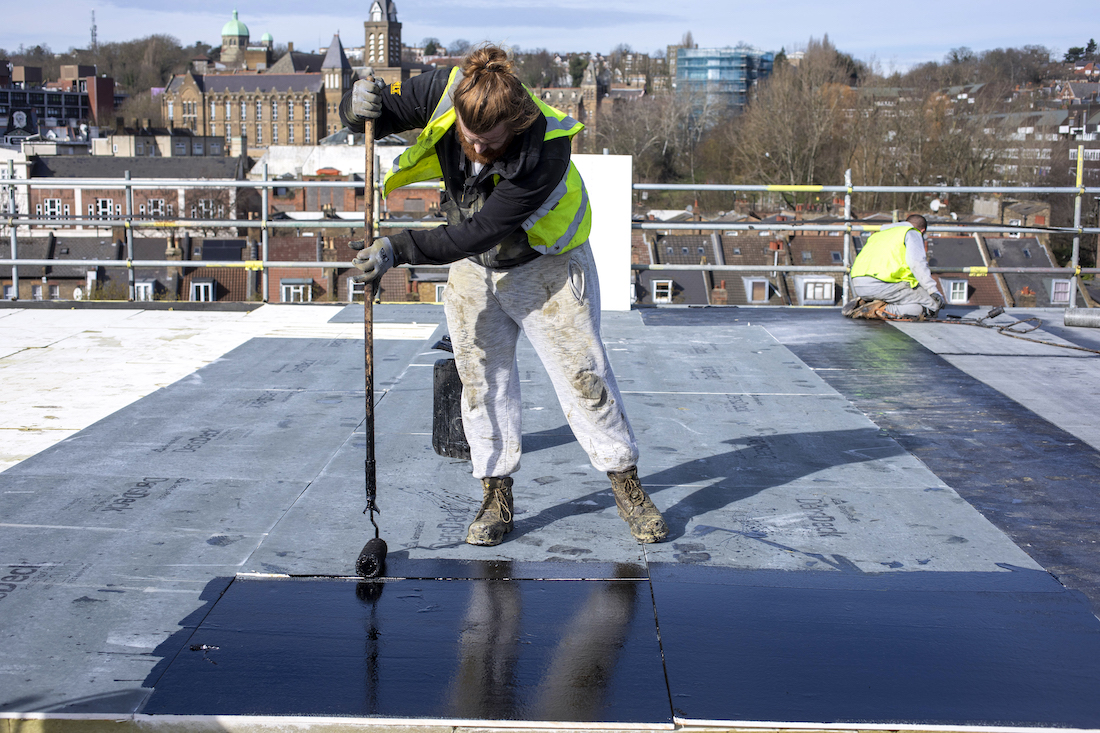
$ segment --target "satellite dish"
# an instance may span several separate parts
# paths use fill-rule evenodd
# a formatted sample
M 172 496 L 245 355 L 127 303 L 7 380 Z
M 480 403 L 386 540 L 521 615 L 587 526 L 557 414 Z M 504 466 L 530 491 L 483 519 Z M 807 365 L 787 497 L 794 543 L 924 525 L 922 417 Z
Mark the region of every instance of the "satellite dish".
M 930 208 L 934 213 L 939 211 L 942 206 L 941 202 L 938 198 L 934 198 L 930 203 Z
M 79 287 L 75 287 L 73 293 L 73 298 L 78 301 L 82 300 L 83 294 L 83 290 Z
M 688 213 L 693 213 L 693 206 L 690 204 L 685 207 L 685 211 Z

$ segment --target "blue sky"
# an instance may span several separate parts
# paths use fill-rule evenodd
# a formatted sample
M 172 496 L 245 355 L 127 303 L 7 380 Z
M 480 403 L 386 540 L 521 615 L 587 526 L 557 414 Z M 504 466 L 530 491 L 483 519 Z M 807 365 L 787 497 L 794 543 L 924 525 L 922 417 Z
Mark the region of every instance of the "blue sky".
M 406 45 L 434 36 L 445 44 L 459 37 L 473 42 L 488 40 L 535 50 L 608 52 L 621 43 L 648 54 L 676 43 L 690 30 L 700 47 L 722 47 L 744 42 L 764 50 L 797 49 L 811 39 L 827 35 L 838 48 L 887 72 L 931 60 L 941 61 L 949 49 L 966 46 L 976 51 L 1033 44 L 1051 48 L 1058 56 L 1100 34 L 1088 18 L 1095 18 L 1095 6 L 1082 0 L 1068 0 L 1046 9 L 1020 0 L 900 3 L 889 0 L 849 0 L 844 4 L 819 2 L 735 3 L 724 0 L 540 0 L 463 0 L 459 3 L 436 0 L 395 0 Z M 368 2 L 303 3 L 299 0 L 194 0 L 183 5 L 154 0 L 93 0 L 91 5 L 73 0 L 56 0 L 44 6 L 7 0 L 0 36 L 0 47 L 8 50 L 44 42 L 56 51 L 88 46 L 93 8 L 100 42 L 131 40 L 156 33 L 172 35 L 187 46 L 198 40 L 212 44 L 220 43 L 220 30 L 236 7 L 254 39 L 271 32 L 277 43 L 293 42 L 300 51 L 326 47 L 336 32 L 347 47 L 361 45 Z

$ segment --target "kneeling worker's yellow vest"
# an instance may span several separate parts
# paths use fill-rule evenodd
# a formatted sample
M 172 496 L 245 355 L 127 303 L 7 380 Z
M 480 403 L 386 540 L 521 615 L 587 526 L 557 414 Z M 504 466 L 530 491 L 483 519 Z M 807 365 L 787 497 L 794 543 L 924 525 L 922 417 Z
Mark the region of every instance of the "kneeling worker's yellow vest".
M 905 239 L 907 232 L 916 228 L 899 226 L 877 232 L 868 238 L 852 266 L 850 273 L 850 277 L 869 276 L 885 282 L 909 282 L 912 287 L 917 287 L 918 282 L 907 263 Z
M 591 205 L 581 177 L 571 161 L 567 172 L 543 205 L 522 223 L 531 247 L 545 254 L 560 254 L 584 243 L 588 239 L 591 228 Z M 435 148 L 436 144 L 455 123 L 456 115 L 453 104 L 453 93 L 463 75 L 457 66 L 452 71 L 445 91 L 430 119 L 415 143 L 398 158 L 384 180 L 384 195 L 388 196 L 395 189 L 412 183 L 442 178 L 442 170 Z M 528 90 L 546 120 L 545 141 L 563 137 L 573 138 L 585 126 L 564 113 L 546 104 Z

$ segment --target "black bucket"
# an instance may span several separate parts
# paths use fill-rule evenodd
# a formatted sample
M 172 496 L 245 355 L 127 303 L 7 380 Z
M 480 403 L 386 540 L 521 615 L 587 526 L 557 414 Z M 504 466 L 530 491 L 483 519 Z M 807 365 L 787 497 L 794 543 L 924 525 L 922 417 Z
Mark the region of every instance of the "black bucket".
M 442 456 L 470 460 L 470 447 L 465 437 L 461 412 L 462 384 L 454 358 L 436 360 L 434 367 L 434 405 L 432 442 L 435 452 Z

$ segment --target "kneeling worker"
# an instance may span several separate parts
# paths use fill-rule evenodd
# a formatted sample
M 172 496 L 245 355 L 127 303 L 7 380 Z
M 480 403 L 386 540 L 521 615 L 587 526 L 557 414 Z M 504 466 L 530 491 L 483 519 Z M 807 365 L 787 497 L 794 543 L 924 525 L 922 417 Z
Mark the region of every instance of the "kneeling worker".
M 846 317 L 876 319 L 922 319 L 939 311 L 946 303 L 930 273 L 924 241 L 927 222 L 923 216 L 914 214 L 902 222 L 886 226 L 868 238 L 853 264 L 850 271 L 853 293 L 858 297 L 844 306 L 842 312 Z
M 415 144 L 399 157 L 384 183 L 386 193 L 407 184 L 441 177 L 445 185 L 441 205 L 448 223 L 435 229 L 402 231 L 369 244 L 354 260 L 364 280 L 375 281 L 394 264 L 452 264 L 444 297 L 445 312 L 463 390 L 461 416 L 471 455 L 473 476 L 482 482 L 483 502 L 465 541 L 475 545 L 497 545 L 513 527 L 513 474 L 519 467 L 522 441 L 520 379 L 516 361 L 517 338 L 524 332 L 547 370 L 571 428 L 595 468 L 608 474 L 619 512 L 638 542 L 658 542 L 668 537 L 667 525 L 640 483 L 637 470 L 638 449 L 600 334 L 599 286 L 590 242 L 591 210 L 582 179 L 570 159 L 571 140 L 584 125 L 544 103 L 521 83 L 505 50 L 490 46 L 476 49 L 459 68 L 434 70 L 387 87 L 368 80 L 357 81 L 341 102 L 341 117 L 350 131 L 363 132 L 365 119 L 375 119 L 375 137 L 423 128 Z

